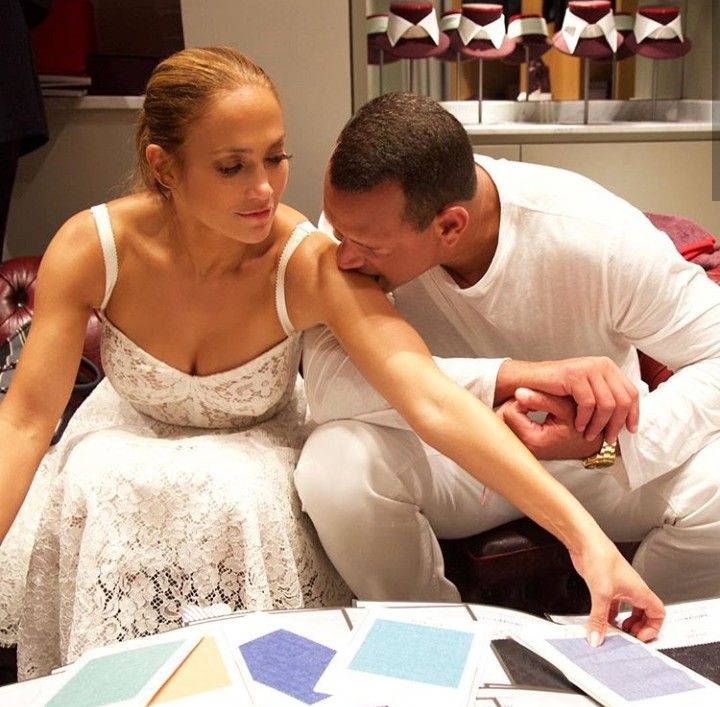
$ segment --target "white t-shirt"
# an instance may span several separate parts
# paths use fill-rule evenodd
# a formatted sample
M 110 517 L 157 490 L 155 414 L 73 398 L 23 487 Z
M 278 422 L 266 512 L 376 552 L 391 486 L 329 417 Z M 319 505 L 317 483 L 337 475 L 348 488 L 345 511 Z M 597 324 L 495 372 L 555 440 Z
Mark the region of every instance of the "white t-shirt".
M 499 194 L 501 213 L 497 251 L 485 275 L 472 288 L 460 289 L 442 267 L 436 267 L 395 291 L 395 306 L 420 333 L 435 356 L 466 358 L 443 365 L 444 370 L 474 391 L 486 404 L 492 405 L 497 371 L 504 357 L 535 361 L 593 355 L 609 356 L 645 394 L 648 390 L 640 378 L 636 347 L 667 365 L 677 373 L 657 390 L 641 397 L 639 433 L 620 432 L 620 442 L 629 487 L 635 488 L 681 464 L 720 433 L 720 290 L 699 267 L 683 260 L 666 234 L 657 230 L 640 211 L 597 184 L 577 174 L 555 168 L 476 156 L 476 161 L 491 177 Z M 341 365 L 327 334 L 315 332 L 306 338 L 306 379 L 313 414 L 320 419 L 351 416 L 394 425 L 380 413 L 381 401 L 346 360 Z M 346 416 L 341 409 L 350 388 L 353 407 Z M 307 365 L 316 356 L 316 365 Z

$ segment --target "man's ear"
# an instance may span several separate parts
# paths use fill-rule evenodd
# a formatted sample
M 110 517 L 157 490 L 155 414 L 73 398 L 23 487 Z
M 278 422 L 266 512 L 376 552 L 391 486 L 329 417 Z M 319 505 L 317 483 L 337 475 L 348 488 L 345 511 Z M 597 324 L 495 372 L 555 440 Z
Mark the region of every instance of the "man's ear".
M 445 207 L 439 211 L 435 218 L 436 231 L 444 246 L 450 248 L 454 247 L 469 223 L 469 215 L 466 209 L 460 205 L 454 204 Z
M 151 171 L 160 188 L 170 191 L 177 186 L 178 176 L 173 157 L 160 146 L 156 144 L 150 144 L 146 147 L 145 156 Z

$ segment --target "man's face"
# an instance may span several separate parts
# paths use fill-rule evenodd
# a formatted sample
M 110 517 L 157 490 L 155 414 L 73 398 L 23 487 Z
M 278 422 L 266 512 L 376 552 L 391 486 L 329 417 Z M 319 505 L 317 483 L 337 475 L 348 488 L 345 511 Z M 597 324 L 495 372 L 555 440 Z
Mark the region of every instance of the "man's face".
M 337 252 L 337 264 L 340 269 L 356 271 L 373 276 L 378 280 L 384 291 L 390 291 L 415 278 L 436 264 L 436 240 L 433 234 L 432 224 L 424 231 L 417 231 L 403 217 L 405 206 L 405 198 L 399 184 L 386 182 L 366 192 L 354 193 L 339 190 L 332 186 L 326 175 L 324 191 L 324 212 L 333 227 L 335 236 L 341 243 Z

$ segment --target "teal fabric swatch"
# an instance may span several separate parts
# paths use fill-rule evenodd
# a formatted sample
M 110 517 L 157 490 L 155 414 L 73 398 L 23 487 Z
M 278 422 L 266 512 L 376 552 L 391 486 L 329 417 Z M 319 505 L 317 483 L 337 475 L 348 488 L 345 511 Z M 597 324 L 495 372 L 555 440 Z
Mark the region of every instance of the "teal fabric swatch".
M 184 641 L 175 641 L 132 649 L 118 653 L 93 659 L 86 665 L 47 703 L 46 707 L 99 707 L 135 697 Z
M 446 687 L 458 687 L 467 661 L 474 634 L 467 632 L 382 619 L 377 619 L 348 667 L 353 670 Z

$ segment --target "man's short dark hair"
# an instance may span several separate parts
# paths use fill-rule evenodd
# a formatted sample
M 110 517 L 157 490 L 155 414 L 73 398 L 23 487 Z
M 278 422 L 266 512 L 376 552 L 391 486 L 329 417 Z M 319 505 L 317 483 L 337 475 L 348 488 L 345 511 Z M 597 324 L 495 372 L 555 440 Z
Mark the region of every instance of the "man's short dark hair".
M 341 132 L 330 161 L 329 175 L 332 186 L 342 191 L 363 192 L 389 181 L 398 183 L 404 192 L 406 203 L 404 219 L 417 229 L 425 230 L 439 210 L 448 204 L 470 200 L 474 195 L 477 184 L 472 148 L 467 133 L 458 120 L 432 99 L 408 93 L 389 93 L 374 99 L 361 107 Z

